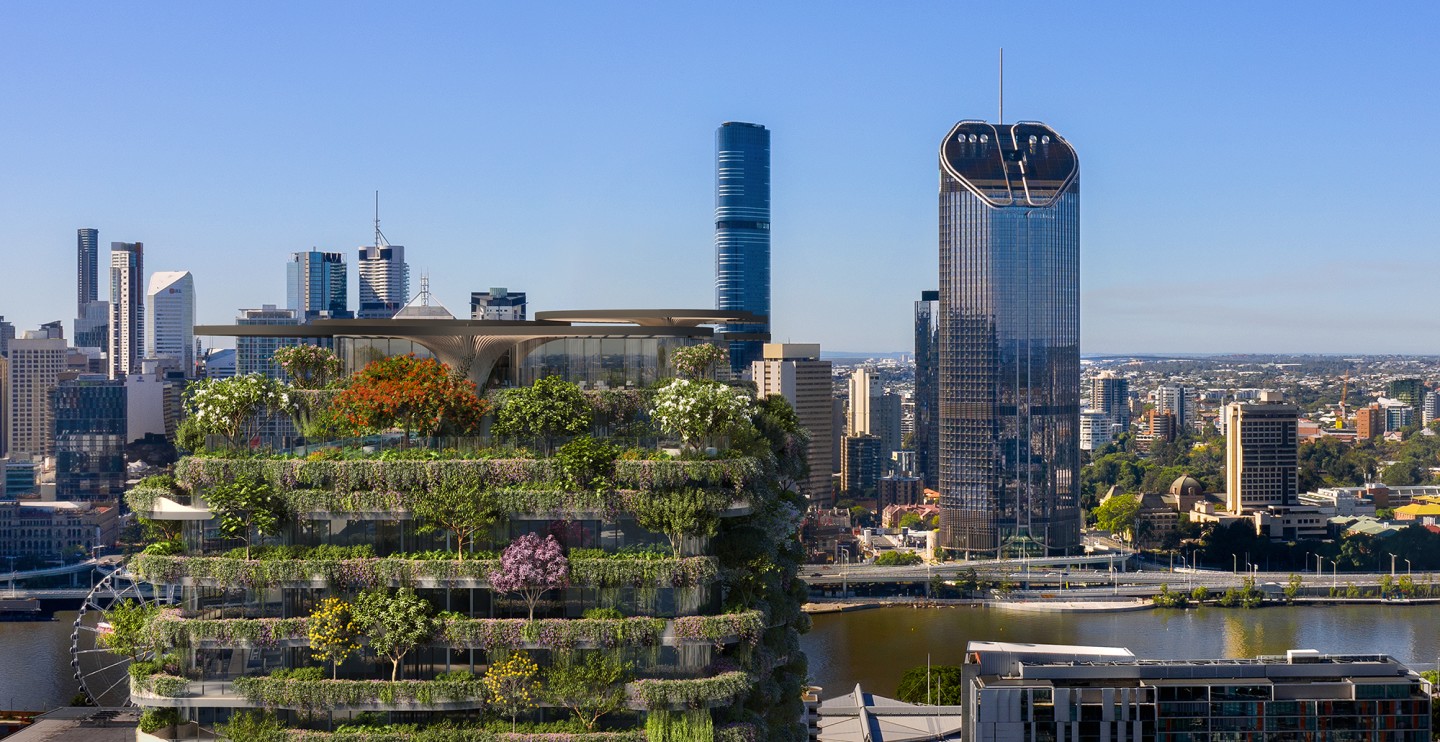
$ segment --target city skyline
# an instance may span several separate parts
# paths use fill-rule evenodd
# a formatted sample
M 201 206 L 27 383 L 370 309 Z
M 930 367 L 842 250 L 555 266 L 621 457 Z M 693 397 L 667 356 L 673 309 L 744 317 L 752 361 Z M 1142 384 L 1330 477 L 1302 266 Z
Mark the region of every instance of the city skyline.
M 14 37 L 0 61 L 25 73 L 0 82 L 11 107 L 0 134 L 19 143 L 0 175 L 8 234 L 3 256 L 26 267 L 0 276 L 5 315 L 23 329 L 72 314 L 54 301 L 75 269 L 69 241 L 76 228 L 97 227 L 103 240 L 144 241 L 154 270 L 190 270 L 204 287 L 198 321 L 223 322 L 241 308 L 286 301 L 274 267 L 298 250 L 348 251 L 369 241 L 372 190 L 382 191 L 386 231 L 442 300 L 456 306 L 477 287 L 524 287 L 533 311 L 579 307 L 706 306 L 713 293 L 713 129 L 724 120 L 762 121 L 773 133 L 773 339 L 819 342 L 828 351 L 903 351 L 909 347 L 912 297 L 933 285 L 932 132 L 961 118 L 994 118 L 996 47 L 1007 48 L 1006 119 L 1044 119 L 1086 145 L 1089 179 L 1082 253 L 1082 353 L 1257 352 L 1421 353 L 1430 351 L 1421 297 L 1400 293 L 1383 303 L 1333 301 L 1356 281 L 1388 285 L 1427 265 L 1440 218 L 1418 209 L 1386 220 L 1383 196 L 1363 186 L 1376 164 L 1356 137 L 1433 116 L 1438 103 L 1421 91 L 1438 54 L 1422 33 L 1438 10 L 1418 3 L 1360 17 L 1323 4 L 1297 16 L 1281 8 L 1050 7 L 1015 30 L 1002 9 L 931 4 L 876 13 L 859 7 L 831 7 L 819 18 L 799 4 L 776 4 L 758 31 L 739 15 L 700 22 L 687 8 L 576 9 L 553 21 L 527 8 L 360 9 L 339 23 L 326 7 L 122 12 L 102 5 L 0 9 Z M 355 58 L 343 40 L 380 29 L 409 50 L 402 61 Z M 586 141 L 587 166 L 611 174 L 581 199 L 568 198 L 576 161 L 563 141 Z M 782 52 L 710 64 L 740 31 Z M 997 28 L 985 42 L 956 50 L 950 29 L 961 25 Z M 1272 163 L 1275 181 L 1258 199 L 1243 178 L 1259 162 Z M 1433 147 L 1406 148 L 1415 169 L 1440 163 Z M 628 43 L 621 48 L 594 28 L 615 28 Z M 1433 185 L 1417 180 L 1409 195 L 1423 200 Z M 613 290 L 644 275 L 644 290 Z

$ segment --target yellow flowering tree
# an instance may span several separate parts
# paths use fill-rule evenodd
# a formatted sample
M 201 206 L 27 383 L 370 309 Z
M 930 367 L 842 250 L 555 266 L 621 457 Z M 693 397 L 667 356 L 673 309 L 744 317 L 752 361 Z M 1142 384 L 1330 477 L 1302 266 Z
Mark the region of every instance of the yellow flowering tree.
M 483 678 L 483 683 L 492 706 L 512 721 L 512 733 L 515 729 L 517 717 L 523 712 L 536 706 L 536 700 L 540 690 L 538 679 L 539 667 L 526 653 L 517 651 L 504 660 L 491 665 Z
M 332 680 L 338 676 L 338 665 L 360 649 L 358 641 L 360 627 L 353 617 L 351 604 L 334 597 L 323 599 L 308 621 L 308 635 L 313 659 L 332 663 Z

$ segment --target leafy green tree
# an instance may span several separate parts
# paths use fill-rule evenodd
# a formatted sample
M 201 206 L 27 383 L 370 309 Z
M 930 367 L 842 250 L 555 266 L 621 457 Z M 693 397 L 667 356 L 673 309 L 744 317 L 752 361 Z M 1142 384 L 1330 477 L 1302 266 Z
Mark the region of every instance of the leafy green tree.
M 1133 534 L 1141 507 L 1140 499 L 1134 494 L 1117 494 L 1102 502 L 1092 513 L 1097 526 L 1102 529 L 1116 533 Z
M 923 560 L 920 555 L 913 552 L 905 551 L 896 551 L 892 550 L 881 554 L 876 558 L 875 563 L 878 566 L 911 566 L 921 564 Z
M 154 651 L 154 641 L 149 632 L 150 623 L 159 612 L 158 606 L 132 601 L 125 601 L 114 605 L 104 613 L 105 622 L 110 625 L 110 632 L 98 634 L 99 644 L 115 653 L 127 655 L 133 663 L 142 656 Z
M 332 680 L 338 676 L 338 664 L 343 662 L 360 649 L 359 643 L 360 626 L 354 619 L 352 606 L 339 598 L 330 597 L 322 600 L 307 621 L 306 626 L 312 657 L 317 660 L 330 663 L 332 667 Z
M 588 435 L 580 435 L 559 448 L 556 453 L 556 459 L 562 475 L 569 486 L 583 489 L 600 490 L 609 488 L 614 474 L 616 457 L 620 454 L 619 448 L 603 440 L 597 440 Z
M 485 497 L 483 492 L 474 488 L 438 487 L 430 491 L 425 497 L 416 499 L 411 507 L 414 515 L 422 523 L 417 530 L 424 533 L 442 530 L 455 535 L 455 552 L 463 554 L 467 545 L 473 546 L 480 535 L 502 520 L 505 514 L 491 498 Z
M 435 634 L 437 627 L 433 617 L 433 606 L 410 588 L 401 588 L 395 591 L 377 589 L 364 591 L 357 596 L 353 610 L 357 622 L 368 639 L 369 647 L 379 655 L 387 657 L 392 663 L 392 681 L 398 680 L 398 670 L 403 659 L 411 650 L 427 641 Z
M 718 528 L 723 503 L 719 500 L 729 500 L 723 495 L 700 487 L 684 495 L 658 490 L 644 490 L 636 493 L 631 501 L 632 511 L 637 523 L 645 529 L 666 534 L 675 556 L 681 556 L 683 539 L 689 536 L 713 536 Z
M 229 721 L 216 725 L 216 733 L 219 738 L 231 742 L 283 742 L 287 736 L 286 728 L 273 713 L 266 711 L 238 711 L 232 714 Z
M 540 441 L 546 454 L 553 452 L 555 443 L 559 438 L 579 435 L 589 429 L 593 415 L 591 405 L 578 385 L 565 381 L 557 376 L 545 376 L 530 386 L 518 388 L 507 392 L 496 414 L 491 430 L 495 435 L 529 441 Z
M 959 705 L 963 685 L 962 668 L 958 666 L 932 665 L 929 669 L 927 683 L 927 667 L 921 666 L 908 668 L 902 675 L 897 691 L 896 699 L 907 703 L 937 705 Z
M 924 518 L 916 513 L 905 513 L 899 521 L 898 526 L 903 529 L 907 528 L 912 530 L 919 529 L 924 525 Z
M 545 696 L 555 704 L 571 710 L 587 730 L 594 731 L 600 719 L 606 715 L 624 708 L 626 701 L 625 685 L 633 676 L 631 664 L 608 652 L 591 652 L 581 661 L 561 662 L 552 666 L 545 674 Z
M 1407 486 L 1420 484 L 1423 479 L 1422 466 L 1414 460 L 1402 460 L 1385 467 L 1381 477 L 1382 481 L 1388 486 Z
M 1284 589 L 1284 596 L 1288 602 L 1293 602 L 1298 596 L 1303 584 L 1301 576 L 1297 574 L 1291 574 Z
M 215 486 L 205 494 L 205 499 L 218 523 L 220 532 L 226 537 L 242 539 L 246 545 L 246 559 L 250 558 L 252 538 L 257 533 L 264 536 L 277 534 L 288 515 L 284 498 L 271 487 L 268 482 L 252 478 L 241 478 L 231 482 Z
M 1191 592 L 1191 600 L 1197 603 L 1202 603 L 1209 598 L 1210 592 L 1207 587 L 1202 585 L 1200 586 L 1196 586 Z
M 288 377 L 292 386 L 297 389 L 310 390 L 326 388 L 340 377 L 343 367 L 341 359 L 330 349 L 315 345 L 301 344 L 280 347 L 272 355 L 272 362 L 283 370 Z

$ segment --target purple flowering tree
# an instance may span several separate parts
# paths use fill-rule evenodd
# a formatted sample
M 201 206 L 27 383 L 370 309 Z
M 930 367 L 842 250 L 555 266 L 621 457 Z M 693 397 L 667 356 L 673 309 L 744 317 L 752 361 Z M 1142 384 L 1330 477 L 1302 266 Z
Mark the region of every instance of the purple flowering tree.
M 534 621 L 534 610 L 541 597 L 551 589 L 561 589 L 569 585 L 569 564 L 558 541 L 552 535 L 543 539 L 532 533 L 517 538 L 502 553 L 500 570 L 489 572 L 488 581 L 494 590 L 504 593 L 519 593 L 526 601 L 529 611 L 529 619 Z

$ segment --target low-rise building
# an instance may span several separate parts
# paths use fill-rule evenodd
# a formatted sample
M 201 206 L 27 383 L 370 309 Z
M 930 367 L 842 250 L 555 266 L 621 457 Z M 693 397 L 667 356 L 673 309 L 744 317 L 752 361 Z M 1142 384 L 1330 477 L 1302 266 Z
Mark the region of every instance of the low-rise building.
M 1384 655 L 1325 655 L 1313 650 L 1290 650 L 1284 655 L 1245 659 L 1141 660 L 1124 648 L 1023 644 L 971 641 L 967 647 L 964 666 L 963 725 L 967 742 L 1001 742 L 1104 740 L 1282 739 L 1427 740 L 1430 733 L 1431 684 L 1395 659 Z
M 6 555 L 21 557 L 56 558 L 67 555 L 89 554 L 93 548 L 111 546 L 117 541 L 120 527 L 117 506 L 60 501 L 11 501 L 0 501 L 0 543 L 6 544 Z

